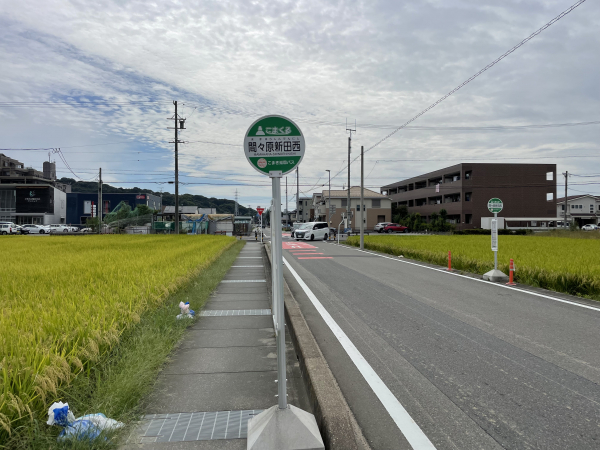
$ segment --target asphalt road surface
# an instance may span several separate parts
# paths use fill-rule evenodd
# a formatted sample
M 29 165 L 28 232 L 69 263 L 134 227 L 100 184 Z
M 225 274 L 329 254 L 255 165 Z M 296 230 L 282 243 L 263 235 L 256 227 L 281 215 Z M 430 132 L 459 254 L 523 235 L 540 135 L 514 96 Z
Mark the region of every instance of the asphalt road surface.
M 404 261 L 318 241 L 298 246 L 284 234 L 284 257 L 290 267 L 284 270 L 284 275 L 372 449 L 596 449 L 600 449 L 600 305 L 557 294 L 550 296 L 578 303 L 571 304 L 447 273 Z M 315 299 L 325 312 L 320 312 Z M 341 331 L 334 334 L 336 325 Z

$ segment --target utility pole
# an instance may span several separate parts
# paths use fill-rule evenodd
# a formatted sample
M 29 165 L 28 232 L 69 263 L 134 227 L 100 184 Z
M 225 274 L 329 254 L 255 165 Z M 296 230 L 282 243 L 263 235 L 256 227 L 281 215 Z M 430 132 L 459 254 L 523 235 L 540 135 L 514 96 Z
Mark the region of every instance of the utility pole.
M 174 120 L 174 139 L 173 143 L 175 144 L 175 209 L 175 234 L 179 235 L 179 199 L 178 194 L 179 190 L 178 181 L 178 144 L 183 142 L 178 139 L 178 130 L 181 129 L 181 130 L 185 129 L 184 125 L 186 119 L 179 117 L 177 112 L 178 106 L 178 101 L 173 101 L 175 112 L 173 117 L 168 120 Z
M 328 226 L 331 226 L 331 181 L 330 170 L 325 170 L 328 172 L 329 180 L 328 200 Z
M 347 124 L 346 132 L 347 131 L 351 132 L 348 139 L 348 184 L 347 205 L 346 228 L 349 228 L 348 225 L 350 218 L 350 209 L 351 211 L 350 204 L 351 198 L 350 193 L 351 181 L 350 177 L 351 155 L 351 144 L 352 132 L 356 132 L 356 122 L 353 130 L 351 127 L 349 129 Z
M 568 171 L 562 174 L 565 176 L 565 191 L 564 212 L 564 225 L 563 223 L 564 228 L 567 228 L 567 220 L 568 202 L 567 198 L 568 192 Z
M 234 216 L 238 216 L 239 214 L 238 197 L 238 191 L 236 187 L 235 196 L 235 203 L 234 212 Z
M 364 189 L 364 146 L 361 146 L 361 177 L 360 200 L 360 250 L 364 249 Z
M 299 194 L 299 175 L 298 166 L 296 172 L 297 182 L 297 186 L 296 205 L 296 222 L 300 222 L 299 215 L 299 207 L 300 203 Z
M 101 234 L 102 220 L 102 207 L 103 203 L 102 198 L 102 170 L 103 169 L 99 168 L 99 176 L 98 197 L 98 216 L 98 234 Z
M 290 225 L 289 224 L 289 218 L 288 201 L 288 190 L 287 175 L 286 177 L 286 226 Z

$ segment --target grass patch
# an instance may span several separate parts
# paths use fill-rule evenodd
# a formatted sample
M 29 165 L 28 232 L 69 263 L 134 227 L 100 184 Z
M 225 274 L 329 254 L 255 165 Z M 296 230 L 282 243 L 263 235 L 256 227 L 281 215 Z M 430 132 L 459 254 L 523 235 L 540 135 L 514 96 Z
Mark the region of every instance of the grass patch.
M 544 236 L 499 236 L 498 268 L 508 275 L 510 258 L 514 259 L 516 268 L 515 281 L 526 284 L 591 299 L 600 300 L 600 265 L 596 262 L 600 251 L 600 240 L 557 236 L 550 234 Z M 446 267 L 448 251 L 452 251 L 452 265 L 454 269 L 480 274 L 484 274 L 493 268 L 493 253 L 490 248 L 490 236 L 365 236 L 364 242 L 365 248 L 390 254 L 427 262 Z M 346 241 L 348 245 L 360 246 L 359 237 L 351 237 Z
M 187 328 L 194 321 L 186 320 L 179 321 L 174 318 L 179 312 L 179 301 L 189 301 L 192 308 L 198 312 L 234 262 L 245 242 L 237 241 L 222 253 L 218 259 L 173 293 L 158 306 L 142 314 L 139 323 L 125 331 L 116 346 L 96 363 L 77 376 L 68 387 L 58 389 L 57 396 L 50 401 L 66 401 L 77 417 L 89 413 L 102 412 L 108 417 L 127 423 L 137 419 L 143 413 L 145 406 L 144 399 L 154 385 L 158 373 L 170 353 L 183 336 Z M 35 413 L 31 421 L 14 429 L 11 438 L 4 444 L 0 444 L 0 448 L 20 450 L 77 449 L 113 449 L 118 447 L 118 438 L 105 441 L 97 438 L 93 443 L 85 442 L 59 443 L 55 440 L 61 428 L 47 426 L 45 417 Z

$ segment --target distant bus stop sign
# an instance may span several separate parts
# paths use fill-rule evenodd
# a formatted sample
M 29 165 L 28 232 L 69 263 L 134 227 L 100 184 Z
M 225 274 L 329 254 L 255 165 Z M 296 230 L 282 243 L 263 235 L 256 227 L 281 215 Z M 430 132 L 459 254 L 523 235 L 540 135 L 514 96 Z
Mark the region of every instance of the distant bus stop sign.
M 488 209 L 490 212 L 495 214 L 501 212 L 503 208 L 503 202 L 498 198 L 493 198 L 488 201 Z
M 305 152 L 305 143 L 303 135 L 299 127 L 291 120 L 282 116 L 270 115 L 259 119 L 250 126 L 244 138 L 244 151 L 247 159 L 253 168 L 262 174 L 267 176 L 271 172 L 279 172 L 283 175 L 290 173 L 300 164 Z

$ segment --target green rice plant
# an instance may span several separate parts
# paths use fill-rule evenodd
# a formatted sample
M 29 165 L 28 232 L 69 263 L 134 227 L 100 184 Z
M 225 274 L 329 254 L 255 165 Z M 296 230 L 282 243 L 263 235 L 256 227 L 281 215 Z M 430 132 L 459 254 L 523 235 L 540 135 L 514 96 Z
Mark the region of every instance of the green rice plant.
M 0 284 L 0 441 L 19 423 L 45 413 L 59 390 L 69 384 L 78 373 L 88 372 L 99 359 L 113 348 L 125 331 L 138 322 L 144 312 L 160 305 L 169 294 L 213 263 L 224 251 L 237 241 L 233 238 L 218 236 L 201 236 L 190 238 L 186 236 L 151 235 L 145 236 L 111 235 L 82 237 L 62 236 L 45 238 L 17 237 L 6 241 L 2 254 L 9 263 L 5 265 Z
M 508 274 L 510 258 L 514 259 L 516 269 L 514 279 L 518 282 L 574 295 L 600 300 L 600 265 L 596 262 L 600 251 L 600 240 L 535 235 L 533 236 L 499 236 L 499 248 L 498 255 L 499 269 Z M 452 252 L 452 268 L 482 274 L 494 268 L 490 236 L 434 236 L 365 236 L 365 248 L 390 254 L 428 262 L 443 266 L 447 265 L 448 250 Z M 359 237 L 349 237 L 347 244 L 359 247 Z

